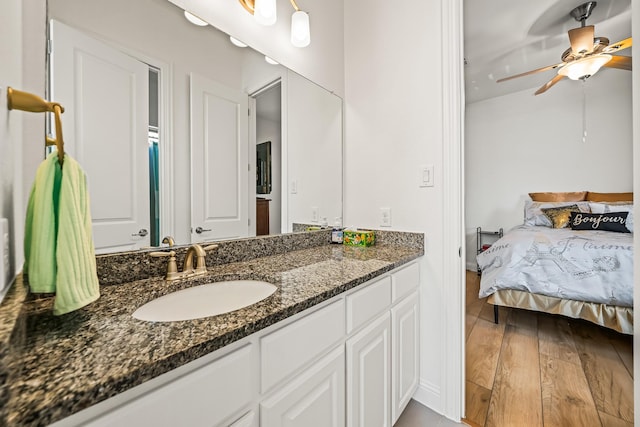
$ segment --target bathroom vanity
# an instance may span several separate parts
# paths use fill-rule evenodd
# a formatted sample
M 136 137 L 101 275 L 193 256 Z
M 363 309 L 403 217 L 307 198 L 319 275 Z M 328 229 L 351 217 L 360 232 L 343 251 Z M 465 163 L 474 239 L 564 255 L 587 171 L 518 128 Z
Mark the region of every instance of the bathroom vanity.
M 10 350 L 0 354 L 0 368 L 9 376 L 0 393 L 3 402 L 0 421 L 10 425 L 104 426 L 111 425 L 304 426 L 393 425 L 417 388 L 419 355 L 419 266 L 415 260 L 423 255 L 423 234 L 383 232 L 374 247 L 362 248 L 328 244 L 328 230 L 317 232 L 220 242 L 218 254 L 207 254 L 208 274 L 197 278 L 167 282 L 157 275 L 147 278 L 103 285 L 101 299 L 83 309 L 58 318 L 51 315 L 51 298 L 35 299 L 28 296 L 23 283 L 15 286 L 0 307 L 3 323 L 0 339 Z M 148 322 L 135 319 L 130 315 L 144 303 L 171 292 L 204 283 L 249 278 L 273 283 L 279 288 L 270 297 L 240 310 L 207 318 L 172 322 Z M 146 264 L 145 271 L 157 273 L 162 267 L 161 261 L 137 252 L 123 254 L 132 270 Z M 111 265 L 99 259 L 99 276 L 107 271 L 126 279 L 131 272 L 122 265 Z M 246 247 L 258 248 L 252 257 Z

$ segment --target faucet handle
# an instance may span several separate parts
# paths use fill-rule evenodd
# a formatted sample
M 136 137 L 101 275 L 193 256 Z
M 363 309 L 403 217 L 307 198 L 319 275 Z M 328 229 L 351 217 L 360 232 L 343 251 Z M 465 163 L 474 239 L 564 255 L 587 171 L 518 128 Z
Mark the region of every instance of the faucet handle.
M 148 254 L 152 257 L 169 257 L 169 260 L 167 264 L 167 270 L 165 276 L 166 280 L 172 280 L 178 277 L 178 272 L 176 258 L 176 252 L 172 250 L 168 252 L 152 252 Z
M 170 246 L 168 247 L 173 247 L 175 243 L 174 238 L 171 236 L 165 236 L 162 241 L 163 244 L 167 244 Z
M 215 244 L 211 244 L 213 245 L 210 245 L 203 247 L 203 250 L 206 251 L 212 250 L 218 248 L 219 245 Z

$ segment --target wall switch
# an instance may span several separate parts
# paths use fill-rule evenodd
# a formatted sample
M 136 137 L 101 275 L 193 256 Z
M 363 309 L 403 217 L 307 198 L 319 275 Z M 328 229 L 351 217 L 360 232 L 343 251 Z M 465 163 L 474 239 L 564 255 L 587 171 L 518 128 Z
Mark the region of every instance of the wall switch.
M 427 165 L 421 165 L 419 168 L 419 187 L 434 187 L 434 164 L 429 164 Z
M 318 207 L 312 207 L 312 222 L 318 222 L 319 220 L 319 211 Z
M 297 194 L 297 179 L 296 181 L 295 179 L 291 181 L 290 192 L 292 194 Z
M 385 227 L 391 227 L 391 208 L 385 207 L 381 208 L 380 209 L 380 226 Z
M 9 259 L 9 249 L 10 245 L 9 238 L 9 226 L 8 219 L 4 218 L 0 218 L 0 292 L 8 286 L 11 279 Z

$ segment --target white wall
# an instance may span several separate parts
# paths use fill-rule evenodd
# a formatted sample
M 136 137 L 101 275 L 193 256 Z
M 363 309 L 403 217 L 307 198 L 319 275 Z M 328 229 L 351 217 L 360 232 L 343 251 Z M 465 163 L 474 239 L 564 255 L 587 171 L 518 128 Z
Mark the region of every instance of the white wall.
M 21 90 L 22 86 L 22 2 L 18 0 L 8 0 L 0 3 L 0 65 L 0 130 L 0 218 L 7 218 L 9 222 L 9 232 L 11 241 L 9 251 L 10 266 L 7 276 L 0 278 L 0 301 L 7 290 L 2 285 L 6 279 L 13 280 L 15 273 L 21 266 L 22 254 L 18 254 L 18 248 L 21 248 L 22 233 L 16 231 L 22 222 L 17 218 L 25 216 L 22 210 L 22 201 L 15 193 L 21 194 L 20 190 L 22 182 L 21 171 L 15 166 L 21 164 L 22 124 L 22 116 L 26 113 L 15 110 L 10 112 L 7 108 L 6 97 L 8 86 Z
M 466 107 L 466 136 L 465 140 L 467 267 L 474 270 L 476 244 L 475 231 L 478 226 L 488 230 L 507 229 L 523 223 L 523 208 L 529 192 L 552 191 L 575 191 L 618 192 L 632 191 L 633 166 L 632 161 L 632 141 L 631 72 L 612 69 L 604 69 L 586 81 L 586 109 L 587 141 L 582 141 L 583 123 L 582 82 L 564 80 L 542 95 L 533 96 L 533 89 L 470 104 Z
M 306 79 L 294 73 L 288 73 L 286 89 L 287 115 L 286 125 L 288 158 L 287 162 L 288 196 L 288 213 L 289 223 L 300 223 L 307 224 L 312 222 L 312 207 L 318 207 L 318 219 L 326 218 L 329 224 L 334 224 L 336 218 L 342 217 L 342 190 L 343 186 L 342 171 L 342 145 L 334 142 L 342 139 L 343 124 L 342 119 L 342 100 L 311 83 Z M 297 191 L 293 194 L 289 186 L 292 181 L 296 181 Z
M 442 39 L 441 32 L 441 1 L 420 1 L 350 0 L 345 2 L 345 99 L 346 107 L 345 224 L 356 224 L 362 227 L 380 227 L 380 207 L 391 207 L 392 229 L 426 233 L 425 257 L 421 261 L 421 369 L 420 388 L 416 397 L 436 411 L 444 412 L 443 399 L 446 378 L 442 376 L 444 362 L 441 354 L 445 338 L 443 334 L 444 305 L 442 299 L 445 286 L 458 286 L 454 283 L 443 283 L 443 246 L 443 176 L 442 77 L 440 64 Z M 420 164 L 433 164 L 435 168 L 435 187 L 423 188 L 418 187 L 418 169 Z M 455 305 L 460 301 L 449 301 Z

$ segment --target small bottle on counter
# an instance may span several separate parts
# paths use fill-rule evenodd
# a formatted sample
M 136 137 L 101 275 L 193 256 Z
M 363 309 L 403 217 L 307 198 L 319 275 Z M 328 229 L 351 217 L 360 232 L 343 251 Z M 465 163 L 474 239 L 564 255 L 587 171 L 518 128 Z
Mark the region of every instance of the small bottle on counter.
M 331 238 L 331 243 L 340 244 L 344 243 L 343 242 L 343 230 L 340 217 L 336 217 L 334 223 L 334 225 L 332 229 Z

